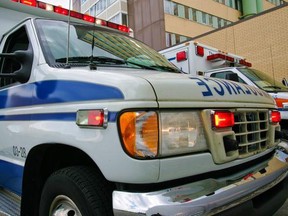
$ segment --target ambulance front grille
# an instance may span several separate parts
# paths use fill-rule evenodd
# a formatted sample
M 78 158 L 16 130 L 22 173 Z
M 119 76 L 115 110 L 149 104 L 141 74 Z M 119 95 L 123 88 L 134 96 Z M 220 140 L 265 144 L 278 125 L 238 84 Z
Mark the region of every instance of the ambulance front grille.
M 256 154 L 265 150 L 268 146 L 268 135 L 269 119 L 269 115 L 268 110 L 264 110 L 244 110 L 236 111 L 234 116 L 235 118 L 235 124 L 232 130 L 235 132 L 236 138 L 239 144 L 239 157 L 244 158 Z

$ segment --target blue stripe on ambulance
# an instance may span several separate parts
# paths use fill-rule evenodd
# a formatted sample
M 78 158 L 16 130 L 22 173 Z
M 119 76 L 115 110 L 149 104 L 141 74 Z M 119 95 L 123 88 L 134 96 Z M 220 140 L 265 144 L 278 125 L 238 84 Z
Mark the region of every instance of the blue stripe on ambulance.
M 14 86 L 6 89 L 0 90 L 0 109 L 29 106 L 38 105 L 42 105 L 54 103 L 62 103 L 83 101 L 102 100 L 124 100 L 124 95 L 120 90 L 114 87 L 98 84 L 84 82 L 63 80 L 50 80 L 46 81 L 38 82 Z M 0 185 L 7 188 L 20 195 L 22 191 L 22 181 L 24 168 L 22 166 L 12 163 L 6 161 L 0 160 L 1 173 L 0 178 Z M 76 113 L 39 113 L 35 114 L 11 115 L 0 115 L 0 121 L 40 121 L 40 120 L 76 121 Z M 111 122 L 116 122 L 117 112 L 109 112 L 108 121 Z M 94 95 L 90 93 L 94 91 Z
M 117 88 L 100 84 L 96 84 L 85 82 L 62 80 L 49 80 L 45 81 L 32 83 L 16 86 L 11 87 L 7 89 L 0 91 L 0 109 L 7 108 L 19 107 L 23 106 L 42 105 L 54 103 L 76 102 L 79 101 L 104 100 L 123 100 L 124 96 L 122 92 Z M 95 94 L 91 94 L 92 91 Z
M 11 190 L 15 193 L 19 195 L 21 194 L 22 190 L 22 182 L 24 169 L 23 166 L 22 166 L 5 161 L 1 160 L 0 161 L 1 173 L 0 178 L 1 186 L 2 186 Z
M 172 61 L 176 59 L 176 57 L 171 57 L 173 58 L 169 58 L 168 61 Z

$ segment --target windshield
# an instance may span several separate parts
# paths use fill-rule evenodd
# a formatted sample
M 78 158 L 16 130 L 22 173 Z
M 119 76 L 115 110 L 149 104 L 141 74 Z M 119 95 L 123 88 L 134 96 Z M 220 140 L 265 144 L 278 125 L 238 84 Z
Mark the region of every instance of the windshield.
M 265 91 L 271 92 L 280 91 L 288 91 L 288 88 L 283 85 L 282 83 L 275 80 L 273 78 L 266 74 L 258 70 L 245 68 L 238 68 L 239 72 L 240 71 L 252 81 L 257 86 Z
M 99 66 L 139 68 L 163 71 L 176 72 L 181 72 L 160 54 L 146 45 L 132 38 L 125 35 L 116 33 L 112 31 L 108 31 L 98 27 L 72 23 L 70 26 L 69 56 L 68 61 L 70 66 L 85 66 L 93 64 Z M 52 67 L 64 67 L 67 60 L 67 51 L 68 25 L 65 21 L 60 21 L 36 19 L 37 30 L 42 48 L 47 62 Z

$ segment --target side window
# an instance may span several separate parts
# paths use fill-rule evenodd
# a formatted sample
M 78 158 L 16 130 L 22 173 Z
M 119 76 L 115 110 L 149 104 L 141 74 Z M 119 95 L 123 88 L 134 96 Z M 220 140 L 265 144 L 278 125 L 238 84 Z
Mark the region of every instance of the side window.
M 18 50 L 27 50 L 29 46 L 29 41 L 25 27 L 23 27 L 11 34 L 7 39 L 4 46 L 3 53 L 12 53 Z M 0 60 L 0 73 L 3 74 L 7 74 L 12 73 L 20 69 L 21 65 L 15 60 L 10 58 L 4 57 L 3 56 Z M 2 78 L 4 77 L 0 78 L 0 87 L 10 85 L 16 82 L 13 78 Z
M 225 71 L 223 72 L 216 72 L 211 74 L 211 77 L 223 79 L 227 79 L 228 76 L 235 73 L 231 72 L 232 71 Z M 239 77 L 238 76 L 238 80 L 241 84 L 242 83 L 246 84 L 246 82 Z

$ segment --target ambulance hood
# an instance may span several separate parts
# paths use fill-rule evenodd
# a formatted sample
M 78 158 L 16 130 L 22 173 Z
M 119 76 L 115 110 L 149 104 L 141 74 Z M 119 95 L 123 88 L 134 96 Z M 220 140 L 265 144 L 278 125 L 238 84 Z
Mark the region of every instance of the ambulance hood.
M 252 103 L 267 104 L 274 105 L 275 103 L 272 97 L 267 93 L 263 91 L 253 87 L 230 81 L 219 79 L 208 78 L 202 77 L 198 77 L 184 74 L 160 73 L 159 73 L 147 74 L 138 75 L 147 80 L 152 86 L 155 92 L 157 98 L 159 102 L 178 101 L 184 102 L 192 101 L 196 102 L 197 101 L 203 103 L 203 106 L 207 102 L 223 102 L 230 106 L 226 103 L 237 102 L 243 102 L 247 104 Z
M 93 83 L 97 84 L 97 88 L 104 89 L 98 93 L 103 95 L 103 99 L 111 94 L 109 98 L 122 99 L 129 101 L 157 101 L 160 107 L 190 107 L 197 102 L 197 107 L 239 107 L 238 102 L 242 104 L 240 107 L 267 107 L 268 104 L 270 108 L 276 106 L 273 98 L 267 93 L 259 89 L 246 85 L 226 80 L 191 76 L 192 75 L 145 70 L 140 70 L 121 68 L 99 68 L 95 71 L 89 71 L 88 73 L 86 69 L 69 70 L 70 74 L 64 69 L 62 73 L 57 70 L 57 77 L 61 80 L 66 80 L 69 78 L 74 87 L 69 92 L 75 92 L 72 94 L 80 94 L 77 86 L 79 81 L 92 84 L 91 89 L 87 90 L 90 85 L 85 84 L 85 95 L 91 95 L 87 93 L 93 90 Z M 79 74 L 81 74 L 81 78 L 79 80 Z M 59 79 L 58 86 L 60 86 Z

